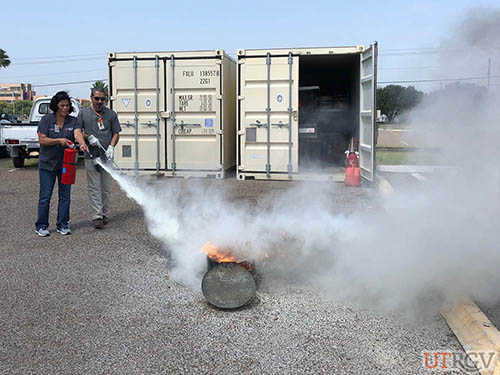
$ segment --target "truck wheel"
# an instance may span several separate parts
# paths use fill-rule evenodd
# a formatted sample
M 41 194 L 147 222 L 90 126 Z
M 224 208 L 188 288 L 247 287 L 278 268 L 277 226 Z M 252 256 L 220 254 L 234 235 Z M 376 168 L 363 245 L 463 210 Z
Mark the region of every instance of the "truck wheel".
M 24 157 L 19 156 L 17 157 L 13 157 L 13 163 L 15 168 L 20 168 L 24 167 L 24 163 L 25 159 Z

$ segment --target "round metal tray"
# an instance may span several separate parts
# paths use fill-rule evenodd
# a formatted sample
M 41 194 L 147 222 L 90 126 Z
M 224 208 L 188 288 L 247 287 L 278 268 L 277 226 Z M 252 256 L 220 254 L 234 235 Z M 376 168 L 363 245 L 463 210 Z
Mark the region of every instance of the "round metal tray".
M 249 302 L 255 295 L 256 289 L 255 281 L 251 273 L 245 268 L 235 263 L 221 263 L 214 266 L 208 271 L 205 274 L 202 281 L 202 292 L 209 303 L 219 308 L 234 309 L 242 306 Z

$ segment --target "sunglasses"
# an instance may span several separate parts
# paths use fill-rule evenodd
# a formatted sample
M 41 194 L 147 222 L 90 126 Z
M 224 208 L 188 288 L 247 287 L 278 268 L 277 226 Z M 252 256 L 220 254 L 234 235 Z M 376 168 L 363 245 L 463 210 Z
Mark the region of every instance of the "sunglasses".
M 93 99 L 96 101 L 103 101 L 103 102 L 107 99 L 104 97 L 95 97 L 95 95 Z

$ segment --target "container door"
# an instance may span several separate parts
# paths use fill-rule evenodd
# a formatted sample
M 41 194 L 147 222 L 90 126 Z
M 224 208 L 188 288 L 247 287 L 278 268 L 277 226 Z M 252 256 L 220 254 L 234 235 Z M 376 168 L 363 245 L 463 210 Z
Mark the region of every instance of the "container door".
M 171 56 L 167 63 L 167 110 L 170 114 L 167 124 L 167 169 L 172 171 L 181 170 L 220 170 L 222 162 L 221 139 L 222 135 L 221 120 L 221 92 L 222 68 L 221 59 L 176 59 Z
M 360 173 L 362 177 L 369 181 L 374 182 L 375 162 L 375 142 L 376 110 L 375 106 L 377 59 L 377 43 L 372 45 L 360 55 L 360 138 L 359 142 L 360 162 Z
M 116 111 L 122 128 L 120 136 L 120 141 L 116 150 L 115 160 L 121 168 L 130 169 L 161 169 L 165 168 L 164 156 L 165 152 L 164 141 L 165 134 L 164 123 L 160 118 L 160 114 L 164 107 L 163 92 L 164 73 L 163 60 L 153 58 L 146 60 L 120 60 L 110 62 L 111 71 L 110 75 L 112 91 L 111 95 L 112 109 Z
M 243 172 L 290 173 L 298 173 L 298 56 L 285 56 L 273 57 L 273 56 L 249 58 L 240 57 L 239 64 L 240 100 L 239 127 L 240 163 L 239 170 Z

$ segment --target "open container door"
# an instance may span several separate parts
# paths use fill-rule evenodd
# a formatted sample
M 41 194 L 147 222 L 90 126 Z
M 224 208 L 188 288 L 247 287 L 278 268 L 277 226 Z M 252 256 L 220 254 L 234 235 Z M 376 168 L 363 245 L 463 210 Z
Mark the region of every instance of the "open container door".
M 363 178 L 373 183 L 375 176 L 375 152 L 376 100 L 376 76 L 378 47 L 376 42 L 360 54 L 360 120 L 359 124 L 360 132 L 359 142 L 360 162 L 360 173 Z

